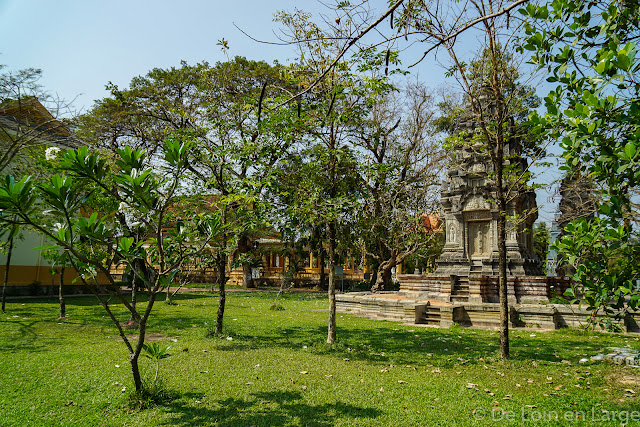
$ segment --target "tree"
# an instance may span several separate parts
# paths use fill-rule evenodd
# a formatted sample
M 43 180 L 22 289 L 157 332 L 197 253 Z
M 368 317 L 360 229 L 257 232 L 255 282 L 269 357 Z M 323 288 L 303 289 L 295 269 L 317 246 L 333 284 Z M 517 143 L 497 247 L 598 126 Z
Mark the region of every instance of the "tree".
M 59 319 L 66 319 L 66 304 L 64 296 L 64 283 L 65 271 L 72 266 L 70 261 L 66 252 L 61 253 L 54 249 L 50 249 L 41 253 L 42 257 L 50 261 L 51 265 L 49 270 L 53 280 L 53 276 L 55 276 L 56 270 L 55 268 L 58 267 L 58 295 L 60 314 Z
M 117 329 L 128 351 L 136 393 L 145 391 L 138 367 L 138 359 L 144 347 L 146 328 L 157 296 L 171 281 L 185 260 L 201 252 L 218 229 L 219 220 L 213 215 L 200 215 L 190 218 L 177 218 L 170 212 L 181 190 L 191 143 L 180 139 L 166 140 L 154 167 L 158 174 L 151 167 L 150 159 L 141 150 L 119 149 L 111 165 L 103 155 L 89 151 L 86 147 L 67 151 L 60 162 L 59 169 L 63 174 L 35 183 L 28 175 L 18 180 L 9 175 L 0 187 L 0 209 L 15 216 L 14 223 L 30 227 L 46 236 L 53 243 L 52 247 L 64 252 L 78 273 L 81 280 L 98 300 Z M 111 266 L 119 262 L 130 264 L 138 259 L 143 260 L 147 269 L 154 269 L 153 275 L 139 275 L 150 297 L 142 312 L 128 302 L 111 273 Z M 127 206 L 130 214 L 148 231 L 144 240 L 136 240 L 130 227 L 123 227 L 111 216 L 93 212 L 88 201 L 96 194 Z M 122 323 L 111 308 L 109 302 L 92 283 L 96 283 L 99 273 L 108 284 L 100 289 L 109 290 L 139 323 L 139 333 L 135 343 L 126 335 Z M 43 209 L 48 212 L 49 219 L 45 220 L 37 213 Z M 172 244 L 180 250 L 168 250 Z M 114 182 L 118 191 L 113 191 Z
M 6 254 L 5 268 L 3 280 L 1 303 L 1 310 L 5 313 L 6 303 L 7 289 L 13 251 L 20 240 L 24 239 L 24 232 L 16 222 L 16 217 L 10 213 L 0 211 L 0 239 L 5 238 L 5 242 L 0 242 L 0 253 Z M 20 160 L 17 164 L 12 164 L 10 168 L 15 171 L 28 170 L 35 176 L 42 177 L 51 175 L 47 170 L 47 166 L 50 166 L 49 161 L 42 154 L 41 147 L 27 147 L 23 150 L 29 154 L 21 153 Z M 60 149 L 57 147 L 50 147 L 46 149 L 48 153 L 53 152 Z
M 73 147 L 78 145 L 66 126 L 66 120 L 60 117 L 71 112 L 69 104 L 46 93 L 38 83 L 41 76 L 41 70 L 32 68 L 22 70 L 0 73 L 0 175 L 8 173 L 20 174 L 27 172 L 35 174 L 34 169 L 40 174 L 43 169 L 39 163 L 46 146 L 56 149 L 55 146 Z M 11 259 L 16 240 L 20 234 L 19 227 L 10 219 L 4 222 L 0 211 L 0 236 L 6 235 L 7 239 L 4 246 L 7 254 L 2 294 L 2 311 L 5 311 L 6 292 Z M 0 71 L 5 67 L 0 64 Z
M 199 127 L 204 121 L 201 113 L 204 108 L 198 94 L 198 86 L 210 68 L 207 63 L 190 65 L 183 61 L 179 67 L 172 67 L 168 69 L 154 68 L 145 75 L 133 78 L 128 88 L 123 89 L 109 82 L 107 89 L 111 92 L 111 96 L 97 101 L 90 111 L 75 120 L 77 134 L 88 145 L 115 154 L 121 149 L 130 148 L 143 151 L 148 158 L 154 159 L 166 139 L 175 135 L 181 135 L 194 141 L 206 132 Z M 145 230 L 138 227 L 139 223 L 130 213 L 126 205 L 113 204 L 113 198 L 106 198 L 98 201 L 103 203 L 102 210 L 113 213 L 122 228 L 127 228 L 136 243 L 145 239 Z M 131 305 L 135 307 L 137 300 L 137 292 L 143 281 L 142 276 L 148 273 L 143 270 L 144 260 L 139 259 L 129 264 L 132 295 Z M 129 321 L 131 326 L 135 326 L 137 319 L 132 317 Z M 117 193 L 119 189 L 117 185 L 112 185 L 112 192 Z
M 187 165 L 190 188 L 203 188 L 207 193 L 202 201 L 208 201 L 208 207 L 196 202 L 201 209 L 219 210 L 222 230 L 211 244 L 215 251 L 220 297 L 216 326 L 216 331 L 221 332 L 226 298 L 225 287 L 230 254 L 239 248 L 242 253 L 254 249 L 250 241 L 253 232 L 262 225 L 264 207 L 258 196 L 265 186 L 270 169 L 288 143 L 286 114 L 267 108 L 287 87 L 280 77 L 279 67 L 238 57 L 232 60 L 211 65 L 204 63 L 192 65 L 183 62 L 180 67 L 167 69 L 153 69 L 145 76 L 134 78 L 128 88 L 122 89 L 110 84 L 111 96 L 96 103 L 92 111 L 79 120 L 80 135 L 93 146 L 115 150 L 128 146 L 144 150 L 149 156 L 154 157 L 163 140 L 172 135 L 180 135 L 194 142 Z M 128 224 L 124 215 L 118 214 L 121 224 Z
M 372 291 L 382 291 L 389 285 L 391 269 L 400 264 L 408 257 L 436 241 L 436 231 L 439 225 L 436 217 L 428 214 L 436 212 L 439 206 L 437 190 L 445 163 L 445 156 L 437 139 L 434 124 L 434 104 L 431 92 L 421 82 L 408 83 L 402 91 L 389 94 L 378 101 L 372 110 L 370 119 L 366 121 L 359 136 L 359 146 L 364 150 L 366 161 L 362 168 L 364 176 L 360 179 L 365 183 L 366 192 L 364 208 L 360 213 L 360 233 L 364 239 L 367 252 L 373 260 L 376 272 Z
M 434 50 L 444 49 L 450 58 L 451 66 L 448 71 L 449 77 L 456 77 L 466 99 L 466 110 L 476 127 L 470 134 L 463 132 L 452 141 L 455 146 L 470 138 L 472 144 L 481 144 L 483 151 L 490 159 L 492 167 L 495 195 L 494 203 L 499 213 L 497 220 L 499 301 L 500 309 L 500 353 L 503 358 L 509 357 L 506 251 L 507 211 L 508 200 L 522 188 L 527 176 L 518 163 L 510 161 L 508 144 L 523 138 L 523 128 L 513 120 L 521 111 L 520 91 L 514 85 L 513 68 L 510 60 L 512 53 L 508 47 L 508 36 L 500 32 L 509 27 L 509 11 L 521 2 L 483 0 L 463 4 L 438 2 L 427 7 L 419 2 L 409 2 L 397 10 L 394 24 L 398 30 L 398 37 L 410 32 L 426 44 L 425 56 Z M 478 29 L 483 40 L 479 55 L 470 62 L 465 61 L 461 53 L 464 49 L 456 42 L 460 34 L 474 27 Z
M 200 126 L 204 125 L 202 100 L 199 96 L 198 88 L 210 69 L 210 65 L 205 62 L 193 65 L 182 62 L 179 67 L 172 67 L 167 69 L 155 68 L 151 70 L 144 76 L 134 77 L 127 88 L 121 88 L 110 82 L 106 87 L 110 92 L 110 96 L 97 101 L 88 113 L 80 116 L 76 120 L 77 132 L 80 139 L 90 145 L 113 153 L 128 146 L 134 149 L 142 149 L 150 158 L 161 148 L 165 139 L 177 133 L 190 133 L 192 139 L 202 137 L 203 131 Z
M 287 193 L 285 209 L 288 223 L 285 228 L 295 241 L 304 236 L 304 230 L 309 230 L 313 233 L 308 237 L 312 240 L 318 236 L 318 228 L 323 229 L 320 233 L 327 244 L 325 249 L 328 263 L 328 285 L 329 313 L 327 343 L 334 344 L 337 338 L 335 297 L 336 283 L 336 268 L 340 260 L 340 243 L 344 243 L 346 233 L 341 233 L 347 225 L 355 220 L 354 213 L 357 209 L 359 195 L 354 184 L 357 178 L 355 171 L 356 163 L 353 154 L 341 139 L 341 131 L 334 121 L 334 128 L 324 135 L 327 139 L 321 138 L 315 140 L 307 147 L 287 159 L 289 166 L 293 166 L 294 174 L 282 180 L 282 184 L 295 183 L 292 187 L 281 186 L 279 191 Z M 286 169 L 282 172 L 293 172 Z M 322 248 L 322 242 L 318 246 Z
M 533 245 L 534 251 L 537 257 L 540 261 L 543 267 L 546 260 L 548 251 L 550 236 L 550 231 L 545 222 L 539 222 L 534 224 L 533 231 Z
M 243 268 L 243 285 L 248 288 L 251 284 L 250 253 L 253 249 L 252 239 L 261 231 L 268 227 L 267 214 L 269 207 L 263 196 L 266 189 L 275 183 L 273 176 L 276 164 L 287 151 L 296 129 L 292 122 L 293 112 L 290 108 L 274 109 L 274 105 L 287 95 L 290 85 L 281 75 L 283 69 L 278 65 L 272 66 L 260 61 L 250 61 L 240 57 L 230 61 L 219 63 L 210 69 L 201 81 L 198 93 L 202 101 L 201 128 L 206 130 L 198 141 L 197 149 L 190 161 L 189 169 L 193 173 L 196 185 L 205 187 L 213 194 L 214 204 L 222 213 L 223 230 L 216 244 L 216 260 L 220 298 L 215 333 L 222 333 L 226 294 L 225 285 L 227 280 L 226 269 L 232 254 L 237 251 L 239 255 L 237 261 Z
M 533 113 L 530 118 L 531 123 L 547 133 L 549 138 L 559 140 L 565 162 L 563 168 L 570 177 L 586 177 L 601 190 L 602 199 L 598 205 L 598 216 L 574 221 L 565 227 L 566 235 L 555 244 L 559 255 L 576 269 L 573 277 L 580 289 L 569 290 L 574 297 L 580 292 L 594 314 L 601 308 L 607 312 L 626 307 L 637 308 L 640 298 L 634 284 L 640 275 L 640 248 L 638 244 L 638 210 L 634 198 L 640 183 L 640 86 L 638 76 L 640 69 L 636 41 L 640 35 L 640 5 L 636 2 L 570 0 L 539 5 L 529 4 L 520 11 L 528 20 L 522 48 L 531 52 L 531 61 L 549 74 L 547 80 L 557 86 L 545 98 L 545 115 Z
M 527 176 L 517 171 L 517 165 L 505 164 L 505 143 L 511 139 L 517 128 L 513 126 L 513 111 L 509 109 L 513 104 L 516 92 L 506 86 L 508 72 L 506 49 L 502 48 L 498 31 L 501 27 L 502 17 L 515 7 L 525 0 L 510 3 L 489 1 L 460 6 L 443 2 L 427 7 L 422 2 L 394 3 L 387 12 L 361 31 L 363 27 L 354 22 L 354 17 L 359 17 L 365 21 L 371 17 L 367 11 L 343 2 L 336 5 L 336 32 L 325 34 L 316 27 L 293 26 L 291 39 L 300 46 L 314 42 L 315 46 L 332 45 L 333 59 L 318 57 L 320 49 L 304 52 L 320 70 L 298 94 L 300 96 L 311 93 L 331 79 L 343 64 L 342 59 L 348 50 L 373 28 L 377 28 L 381 21 L 395 13 L 390 26 L 397 28 L 397 35 L 387 38 L 385 42 L 402 38 L 417 37 L 428 46 L 425 55 L 437 48 L 445 49 L 452 61 L 451 76 L 457 76 L 469 103 L 469 111 L 477 121 L 479 130 L 476 134 L 476 142 L 484 141 L 486 154 L 491 158 L 495 180 L 497 209 L 500 213 L 498 221 L 499 263 L 499 281 L 501 308 L 501 355 L 508 357 L 508 308 L 506 290 L 506 249 L 505 245 L 507 192 L 508 187 L 504 181 L 505 171 L 514 176 Z M 472 74 L 467 65 L 457 53 L 456 37 L 477 25 L 481 29 L 485 40 L 483 53 L 477 60 L 481 67 L 480 79 Z M 346 19 L 353 30 L 340 32 L 338 28 L 342 19 Z M 385 72 L 394 55 L 389 48 L 384 56 Z M 309 17 L 288 14 L 292 23 L 303 22 Z
M 350 222 L 355 222 L 355 214 L 362 200 L 361 184 L 358 174 L 358 161 L 355 140 L 359 128 L 369 114 L 374 98 L 389 89 L 388 82 L 375 78 L 368 79 L 351 71 L 351 67 L 357 67 L 358 60 L 340 62 L 328 72 L 325 79 L 314 85 L 315 80 L 341 49 L 339 41 L 354 31 L 349 21 L 333 24 L 326 23 L 326 29 L 311 21 L 311 15 L 298 10 L 293 13 L 278 12 L 275 19 L 284 26 L 283 38 L 297 44 L 299 51 L 298 63 L 291 65 L 288 70 L 294 81 L 303 90 L 310 89 L 305 95 L 297 99 L 303 135 L 283 169 L 292 173 L 295 178 L 286 181 L 296 183 L 295 187 L 286 189 L 290 200 L 287 215 L 299 224 L 321 225 L 325 230 L 327 245 L 326 251 L 329 271 L 328 284 L 329 313 L 327 343 L 334 344 L 337 338 L 335 297 L 336 279 L 336 267 L 339 261 L 339 245 L 346 246 L 349 233 L 341 233 Z
M 503 36 L 500 32 L 503 28 L 509 29 L 510 11 L 529 0 L 516 0 L 512 2 L 487 0 L 465 3 L 438 1 L 428 4 L 421 1 L 404 1 L 400 0 L 391 5 L 388 10 L 376 19 L 371 18 L 366 2 L 354 6 L 347 2 L 339 2 L 334 9 L 337 24 L 346 18 L 351 21 L 355 18 L 361 19 L 361 24 L 353 24 L 354 31 L 327 36 L 338 45 L 333 59 L 325 61 L 321 72 L 316 74 L 316 78 L 297 93 L 298 97 L 310 92 L 327 79 L 348 51 L 373 29 L 383 36 L 383 40 L 375 45 L 388 45 L 385 61 L 386 68 L 392 56 L 391 47 L 397 41 L 411 38 L 425 44 L 426 48 L 420 62 L 432 52 L 444 49 L 451 59 L 450 76 L 457 76 L 469 103 L 469 110 L 479 122 L 479 134 L 486 143 L 486 152 L 490 156 L 495 176 L 497 208 L 501 214 L 498 220 L 499 260 L 499 279 L 501 318 L 500 352 L 503 357 L 508 357 L 508 308 L 506 290 L 506 252 L 505 241 L 507 188 L 504 181 L 504 144 L 513 134 L 512 122 L 514 112 L 508 109 L 513 105 L 514 91 L 509 92 L 505 85 L 507 72 L 504 60 L 508 43 L 500 43 L 501 39 L 509 41 L 509 34 Z M 483 68 L 481 85 L 475 85 L 467 63 L 459 56 L 461 46 L 456 42 L 462 34 L 479 28 L 484 39 L 485 54 L 481 56 L 488 60 Z M 304 32 L 296 41 L 326 40 L 326 36 L 315 32 Z M 380 24 L 389 16 L 394 34 L 384 35 Z M 528 176 L 513 169 L 513 175 L 521 178 Z M 481 98 L 489 101 L 483 104 Z

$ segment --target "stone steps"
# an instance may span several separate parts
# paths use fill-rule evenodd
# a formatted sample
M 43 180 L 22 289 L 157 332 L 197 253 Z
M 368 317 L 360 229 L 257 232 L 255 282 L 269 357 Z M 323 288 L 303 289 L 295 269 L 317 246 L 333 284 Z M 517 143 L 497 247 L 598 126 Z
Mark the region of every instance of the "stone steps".
M 424 324 L 438 326 L 440 325 L 441 315 L 440 306 L 434 306 L 428 305 L 430 306 L 426 306 L 424 311 L 416 320 L 416 324 Z
M 454 286 L 451 296 L 451 302 L 469 302 L 469 286 L 468 282 L 464 282 L 458 281 Z

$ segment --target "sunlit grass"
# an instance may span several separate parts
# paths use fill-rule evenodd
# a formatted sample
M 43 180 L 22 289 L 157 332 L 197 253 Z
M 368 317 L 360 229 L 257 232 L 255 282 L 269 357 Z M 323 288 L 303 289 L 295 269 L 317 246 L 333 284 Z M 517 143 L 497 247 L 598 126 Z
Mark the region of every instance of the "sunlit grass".
M 494 408 L 514 412 L 515 420 L 507 425 L 531 425 L 531 416 L 559 413 L 561 419 L 568 413 L 602 414 L 602 410 L 628 411 L 639 410 L 639 371 L 608 364 L 577 365 L 578 360 L 606 350 L 606 346 L 639 347 L 638 337 L 572 330 L 541 332 L 514 329 L 511 334 L 512 361 L 502 362 L 497 356 L 498 335 L 494 332 L 459 328 L 434 329 L 366 319 L 345 314 L 338 314 L 338 345 L 326 346 L 326 298 L 323 294 L 293 293 L 283 294 L 278 301 L 286 310 L 270 310 L 275 293 L 229 293 L 223 337 L 204 338 L 214 325 L 217 306 L 216 293 L 200 292 L 178 295 L 177 305 L 156 304 L 149 327 L 150 336 L 164 346 L 171 345 L 171 357 L 160 361 L 160 378 L 174 399 L 142 411 L 131 411 L 128 398 L 132 385 L 126 349 L 100 307 L 89 297 L 68 298 L 68 321 L 58 322 L 56 300 L 40 299 L 11 300 L 0 323 L 0 426 L 52 425 L 236 425 L 240 426 L 311 425 L 491 425 L 502 416 Z M 155 372 L 155 366 L 145 359 L 140 364 L 151 378 Z M 621 425 L 617 421 L 597 425 Z M 115 308 L 125 318 L 125 310 Z

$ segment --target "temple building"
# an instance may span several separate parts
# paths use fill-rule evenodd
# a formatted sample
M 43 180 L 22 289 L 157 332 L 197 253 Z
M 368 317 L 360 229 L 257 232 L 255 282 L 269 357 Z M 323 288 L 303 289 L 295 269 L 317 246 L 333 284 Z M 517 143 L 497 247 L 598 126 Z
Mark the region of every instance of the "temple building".
M 445 244 L 434 273 L 397 274 L 401 289 L 397 292 L 353 292 L 336 296 L 338 311 L 392 320 L 445 327 L 455 323 L 465 326 L 496 329 L 500 326 L 500 314 L 498 280 L 498 243 L 497 222 L 501 213 L 498 208 L 494 168 L 487 145 L 476 132 L 479 125 L 473 114 L 467 112 L 458 123 L 458 136 L 451 153 L 451 163 L 441 190 L 441 218 L 445 223 Z M 563 294 L 570 285 L 570 279 L 543 275 L 541 264 L 533 250 L 533 225 L 537 217 L 535 193 L 529 189 L 524 181 L 527 163 L 523 157 L 520 140 L 512 137 L 505 141 L 503 161 L 506 179 L 504 184 L 507 198 L 506 219 L 507 296 L 510 326 L 549 329 L 580 325 L 588 313 L 583 308 L 554 303 L 554 298 Z M 627 331 L 639 331 L 635 313 L 627 313 L 620 322 Z M 494 111 L 486 95 L 481 101 L 489 114 Z M 507 130 L 506 135 L 516 134 Z
M 475 120 L 471 118 L 462 124 L 462 130 L 467 136 L 453 153 L 446 179 L 442 186 L 441 195 L 442 213 L 446 228 L 446 242 L 441 256 L 437 261 L 436 275 L 448 276 L 453 275 L 465 277 L 473 275 L 498 276 L 497 218 L 500 214 L 496 202 L 496 189 L 492 176 L 494 169 L 489 155 L 486 151 L 486 144 L 476 141 L 471 137 L 476 126 Z M 530 190 L 518 191 L 518 187 L 524 187 L 523 183 L 518 182 L 509 187 L 507 207 L 507 274 L 511 276 L 540 275 L 539 263 L 533 251 L 532 229 L 537 216 L 535 193 Z M 528 163 L 521 156 L 520 143 L 515 137 L 505 142 L 504 151 L 504 166 L 513 175 L 521 175 Z

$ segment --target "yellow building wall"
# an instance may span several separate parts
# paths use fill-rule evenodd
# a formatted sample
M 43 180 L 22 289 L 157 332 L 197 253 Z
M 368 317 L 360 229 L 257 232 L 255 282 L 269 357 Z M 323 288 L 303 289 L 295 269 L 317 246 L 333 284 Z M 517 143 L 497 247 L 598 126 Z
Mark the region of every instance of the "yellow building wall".
M 11 262 L 9 269 L 8 286 L 25 286 L 36 282 L 42 285 L 58 285 L 59 281 L 58 268 L 53 276 L 50 272 L 50 262 L 44 259 L 41 255 L 41 251 L 33 249 L 48 244 L 43 235 L 27 230 L 22 233 L 22 239 L 16 239 L 12 253 Z M 78 276 L 74 269 L 68 268 L 65 271 L 64 283 L 68 285 L 72 284 L 79 285 L 83 284 L 80 280 L 74 281 Z M 4 279 L 5 270 L 7 256 L 1 253 L 0 258 L 0 284 Z M 108 281 L 101 272 L 98 276 L 98 284 L 106 284 Z

